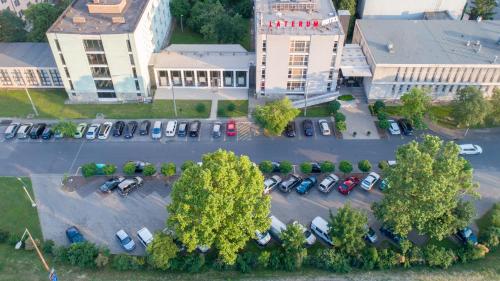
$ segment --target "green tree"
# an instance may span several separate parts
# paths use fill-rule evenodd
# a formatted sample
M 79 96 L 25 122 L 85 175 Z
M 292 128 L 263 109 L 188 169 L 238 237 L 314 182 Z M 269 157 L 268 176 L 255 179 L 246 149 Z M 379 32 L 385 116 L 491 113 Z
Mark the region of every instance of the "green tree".
M 265 106 L 257 106 L 254 113 L 257 121 L 269 134 L 274 135 L 280 135 L 283 131 L 288 123 L 296 118 L 301 111 L 295 108 L 294 108 L 291 101 L 287 98 L 282 99 L 267 103 Z
M 156 167 L 152 164 L 148 164 L 144 166 L 143 172 L 144 176 L 151 176 L 155 174 L 156 172 Z
M 282 246 L 284 253 L 284 258 L 285 260 L 284 265 L 286 270 L 293 270 L 301 268 L 304 260 L 307 256 L 307 249 L 305 248 L 305 244 L 306 240 L 302 228 L 297 224 L 293 223 L 288 225 L 285 231 L 283 231 L 280 237 L 282 241 Z
M 383 120 L 379 120 L 378 125 L 379 128 L 386 130 L 388 129 L 390 125 L 388 120 L 386 119 L 381 119 Z
M 329 103 L 329 106 L 330 114 L 335 114 L 340 110 L 341 106 L 340 102 L 338 100 L 334 100 Z
M 184 162 L 181 167 L 181 171 L 183 171 L 183 172 L 189 168 L 196 165 L 196 163 L 195 162 L 191 160 L 188 160 Z
M 191 8 L 192 8 L 191 1 L 185 0 L 171 0 L 169 4 L 171 13 L 176 19 L 180 20 L 181 16 L 182 15 L 184 19 L 187 19 L 189 16 Z
M 97 174 L 97 167 L 95 163 L 88 163 L 83 165 L 82 164 L 81 170 L 82 168 L 82 174 L 84 177 L 88 177 L 93 176 Z
M 427 91 L 419 88 L 413 88 L 408 92 L 401 96 L 402 105 L 401 110 L 403 116 L 410 120 L 416 129 L 422 129 L 426 127 L 423 120 L 425 115 L 429 110 L 431 103 L 431 99 Z
M 310 162 L 303 162 L 302 164 L 301 162 L 300 168 L 301 172 L 307 174 L 312 172 L 312 163 Z
M 241 41 L 243 37 L 247 36 L 247 26 L 245 21 L 241 15 L 237 14 L 233 16 L 226 14 L 221 14 L 215 21 L 213 29 L 209 24 L 202 27 L 201 32 L 207 40 L 213 39 L 220 43 L 224 44 L 231 43 L 237 43 Z M 208 31 L 205 35 L 206 29 Z
M 54 131 L 58 131 L 62 133 L 63 137 L 73 137 L 76 133 L 77 129 L 77 125 L 74 123 L 70 121 L 61 121 L 54 125 L 53 129 Z
M 219 1 L 215 0 L 208 0 L 204 1 L 195 1 L 195 3 L 192 7 L 190 16 L 187 21 L 188 26 L 194 31 L 214 39 L 216 31 L 215 31 L 217 20 L 220 17 L 225 14 L 225 9 Z
M 161 174 L 167 177 L 168 177 L 172 176 L 176 174 L 176 167 L 175 163 L 171 162 L 167 163 L 163 163 L 161 167 Z
M 398 164 L 383 171 L 392 188 L 386 190 L 381 201 L 372 205 L 375 215 L 380 222 L 393 228 L 396 233 L 404 237 L 413 229 L 432 238 L 440 240 L 456 232 L 456 229 L 465 227 L 472 217 L 473 212 L 467 211 L 468 207 L 462 203 L 461 196 L 465 194 L 476 195 L 477 184 L 472 183 L 472 169 L 467 168 L 467 161 L 458 155 L 459 149 L 454 142 L 443 142 L 439 137 L 426 135 L 421 142 L 413 141 L 398 148 L 396 154 L 396 160 Z
M 23 20 L 17 16 L 14 12 L 6 9 L 0 12 L 0 42 L 22 42 L 26 40 L 27 31 L 23 28 L 25 24 Z
M 335 1 L 339 4 L 335 7 L 338 7 L 338 10 L 347 10 L 350 12 L 350 16 L 349 27 L 347 31 L 348 37 L 351 38 L 354 29 L 354 25 L 356 17 L 355 18 L 356 13 L 356 9 L 357 1 L 355 0 L 337 0 Z
M 383 102 L 384 101 L 378 100 L 374 103 L 373 109 L 374 107 L 374 112 L 375 114 L 379 114 L 380 112 L 384 112 L 386 107 L 385 103 Z
M 123 172 L 127 175 L 131 175 L 135 174 L 136 169 L 136 165 L 135 162 L 127 162 L 127 163 L 123 165 Z
M 345 132 L 347 129 L 347 125 L 345 121 L 336 121 L 335 123 L 336 129 L 340 132 Z
M 273 170 L 273 166 L 271 161 L 267 160 L 264 161 L 263 161 L 259 164 L 259 168 L 262 173 L 271 173 Z
M 56 6 L 46 3 L 31 4 L 25 11 L 25 16 L 27 23 L 31 26 L 31 30 L 27 36 L 28 41 L 33 42 L 43 42 L 47 41 L 45 35 L 47 31 L 54 22 L 59 16 L 61 12 L 60 8 Z
M 153 267 L 157 269 L 166 270 L 170 267 L 170 263 L 172 259 L 176 257 L 177 253 L 179 250 L 177 246 L 174 242 L 172 237 L 164 233 L 156 233 L 152 242 L 147 248 L 147 252 L 150 256 L 149 262 Z
M 364 238 L 367 233 L 367 226 L 368 220 L 366 215 L 360 211 L 351 208 L 350 203 L 346 203 L 343 207 L 339 208 L 335 217 L 330 211 L 329 229 L 329 233 L 336 248 L 342 252 L 350 256 L 353 256 L 361 252 L 362 249 L 366 247 Z
M 290 173 L 293 169 L 293 166 L 291 162 L 287 161 L 282 161 L 278 164 L 280 164 L 280 173 L 286 174 Z
M 225 263 L 234 264 L 239 250 L 243 249 L 247 242 L 254 237 L 256 229 L 262 232 L 268 229 L 270 222 L 268 217 L 270 210 L 270 197 L 262 194 L 262 189 L 264 178 L 261 172 L 254 165 L 247 156 L 237 156 L 232 152 L 218 150 L 203 156 L 203 166 L 196 165 L 186 170 L 174 184 L 171 195 L 172 201 L 167 208 L 170 215 L 167 222 L 168 226 L 174 231 L 181 242 L 186 245 L 188 251 L 193 251 L 199 244 L 217 249 L 220 257 Z
M 324 161 L 320 163 L 321 171 L 321 172 L 325 173 L 329 173 L 334 171 L 335 169 L 335 164 L 330 161 Z
M 500 125 L 500 88 L 495 88 L 491 97 L 490 104 L 491 104 L 490 108 L 490 112 L 487 118 L 488 122 L 494 125 Z
M 84 242 L 78 243 L 71 244 L 67 250 L 66 256 L 68 260 L 71 265 L 78 266 L 82 268 L 93 268 L 96 266 L 95 261 L 99 253 L 99 249 L 93 244 L 89 242 Z
M 116 165 L 110 164 L 106 164 L 103 169 L 103 173 L 106 175 L 111 175 L 115 173 L 117 169 Z
M 343 113 L 339 112 L 336 112 L 334 117 L 335 121 L 339 122 L 340 121 L 346 121 L 346 117 Z
M 473 0 L 472 3 L 472 7 L 473 8 L 469 9 L 468 13 L 473 20 L 478 19 L 476 18 L 480 17 L 485 20 L 491 20 L 495 14 L 495 9 L 496 5 L 495 0 Z
M 430 266 L 440 267 L 443 268 L 447 268 L 452 265 L 455 258 L 455 256 L 454 252 L 450 249 L 446 249 L 443 247 L 438 247 L 432 244 L 427 246 L 424 250 L 424 255 L 427 262 Z
M 460 126 L 470 128 L 468 127 L 472 126 L 480 125 L 484 123 L 485 119 L 489 112 L 489 104 L 484 97 L 482 92 L 476 87 L 469 86 L 459 90 L 456 95 L 453 105 L 453 116 Z
M 243 17 L 245 18 L 249 18 L 252 16 L 253 12 L 253 1 L 249 0 L 239 0 L 234 7 L 235 12 L 239 14 Z
M 371 163 L 367 160 L 362 160 L 358 162 L 358 167 L 360 171 L 364 172 L 368 172 L 370 171 L 372 167 Z
M 353 169 L 353 168 L 352 164 L 349 161 L 343 160 L 339 162 L 339 170 L 345 174 L 351 173 Z

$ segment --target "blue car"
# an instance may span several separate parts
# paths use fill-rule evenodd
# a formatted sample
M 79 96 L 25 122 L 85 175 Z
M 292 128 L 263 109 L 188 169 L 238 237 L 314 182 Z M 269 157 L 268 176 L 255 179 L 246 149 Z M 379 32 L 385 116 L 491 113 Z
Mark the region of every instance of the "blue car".
M 71 228 L 66 229 L 66 235 L 71 244 L 84 242 L 86 241 L 85 239 L 79 230 L 76 226 L 69 227 Z
M 312 187 L 316 185 L 317 181 L 317 178 L 314 176 L 310 177 L 309 177 L 303 180 L 296 188 L 297 193 L 302 194 L 302 195 L 308 193 L 308 192 Z
M 473 245 L 477 245 L 478 244 L 478 240 L 476 235 L 474 233 L 470 227 L 465 227 L 457 232 L 457 236 L 464 244 L 468 244 L 469 243 Z

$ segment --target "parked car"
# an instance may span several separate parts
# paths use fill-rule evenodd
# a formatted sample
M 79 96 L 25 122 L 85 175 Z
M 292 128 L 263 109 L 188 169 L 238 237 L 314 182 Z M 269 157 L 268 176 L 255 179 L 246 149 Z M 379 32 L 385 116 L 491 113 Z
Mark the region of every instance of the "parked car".
M 54 133 L 53 132 L 52 126 L 51 125 L 47 125 L 42 133 L 41 137 L 43 138 L 41 139 L 47 140 L 51 139 Z
M 473 155 L 480 154 L 484 151 L 482 149 L 479 145 L 469 144 L 461 144 L 460 146 L 459 144 L 460 150 L 459 154 L 462 155 Z
M 174 137 L 176 133 L 178 124 L 177 120 L 170 120 L 169 122 L 168 120 L 165 131 L 165 136 L 170 137 Z
M 330 236 L 329 233 L 330 229 L 326 220 L 321 217 L 317 216 L 318 217 L 315 217 L 311 223 L 310 228 L 317 236 L 321 238 L 327 243 L 331 246 L 333 246 L 333 241 Z
M 99 187 L 99 190 L 104 193 L 111 193 L 118 185 L 120 183 L 126 179 L 123 177 L 114 177 L 109 179 L 105 182 Z
M 139 128 L 139 135 L 144 136 L 150 135 L 149 134 L 151 123 L 149 120 L 145 120 L 141 122 Z
M 134 250 L 136 246 L 135 243 L 131 237 L 122 229 L 120 229 L 120 230 L 115 233 L 117 234 L 115 234 L 121 246 L 127 251 L 129 251 L 129 252 Z
M 112 122 L 104 122 L 101 126 L 99 130 L 98 137 L 98 139 L 103 140 L 107 139 L 108 138 L 112 128 Z
M 316 236 L 309 230 L 304 226 L 297 221 L 295 221 L 291 224 L 297 225 L 302 231 L 304 235 L 306 243 L 305 244 L 309 246 L 312 246 L 316 241 Z
M 408 119 L 399 119 L 397 122 L 403 134 L 409 136 L 413 135 L 413 127 L 411 123 Z
M 236 136 L 237 134 L 237 129 L 236 122 L 233 120 L 229 120 L 226 124 L 226 135 L 229 136 Z
M 384 178 L 381 182 L 379 186 L 379 189 L 383 191 L 387 189 L 388 187 L 389 189 L 389 183 L 387 179 L 388 178 Z
M 273 215 L 270 216 L 271 222 L 270 228 L 269 230 L 270 234 L 274 236 L 274 237 L 280 241 L 282 232 L 286 230 L 286 226 L 283 222 Z
M 389 238 L 389 239 L 398 244 L 404 240 L 405 239 L 401 236 L 394 233 L 393 230 L 387 227 L 383 226 L 381 226 L 379 230 L 380 230 L 380 232 Z
M 124 131 L 123 132 L 124 138 L 128 139 L 133 138 L 133 137 L 138 126 L 138 122 L 136 121 L 129 121 L 125 127 Z
M 128 195 L 130 192 L 137 188 L 142 186 L 143 184 L 143 179 L 140 177 L 133 177 L 135 178 L 126 179 L 118 184 L 118 188 L 120 192 L 121 195 L 124 196 Z
M 210 249 L 210 247 L 206 245 L 198 245 L 196 248 L 199 252 L 203 254 L 207 253 Z
M 258 245 L 263 246 L 264 246 L 270 242 L 271 238 L 271 237 L 268 231 L 267 231 L 263 233 L 259 232 L 260 231 L 255 231 L 255 238 L 254 238 Z
M 24 123 L 23 125 L 22 123 L 17 132 L 17 138 L 20 139 L 24 139 L 28 138 L 29 134 L 30 131 L 33 125 L 32 123 Z
M 319 173 L 323 172 L 321 170 L 321 165 L 319 163 L 315 162 L 311 162 L 312 168 L 311 173 Z
M 97 139 L 96 138 L 100 129 L 100 124 L 96 123 L 94 123 L 90 125 L 85 136 L 86 136 L 86 139 L 91 140 Z
M 81 123 L 77 125 L 76 132 L 74 135 L 74 138 L 79 139 L 83 137 L 85 133 L 85 131 L 87 127 L 87 123 Z
M 332 173 L 324 178 L 320 183 L 318 187 L 319 191 L 323 192 L 324 193 L 329 193 L 335 184 L 339 181 L 339 177 L 336 175 Z
M 279 186 L 280 190 L 284 192 L 289 192 L 300 183 L 302 178 L 300 176 L 293 174 L 291 174 L 289 178 L 281 183 Z
M 343 183 L 338 186 L 338 191 L 343 194 L 346 195 L 347 195 L 353 190 L 355 186 L 359 184 L 360 180 L 360 179 L 354 176 L 353 176 L 346 178 Z
M 201 122 L 197 120 L 193 121 L 189 124 L 189 136 L 192 137 L 198 137 L 199 135 L 200 128 L 201 126 Z
M 79 229 L 75 226 L 72 226 L 67 229 L 66 230 L 65 232 L 68 239 L 71 244 L 84 242 L 86 241 L 84 237 L 81 233 Z
M 180 122 L 178 127 L 178 131 L 177 133 L 178 137 L 185 137 L 187 135 L 188 127 L 188 122 Z
M 155 121 L 153 127 L 151 135 L 152 139 L 161 139 L 162 135 L 162 121 Z
M 281 166 L 279 162 L 273 161 L 271 163 L 272 167 L 272 171 L 270 172 L 275 173 L 276 173 L 280 172 L 280 168 Z
M 31 139 L 38 139 L 42 134 L 45 129 L 46 125 L 45 123 L 36 123 L 31 129 L 29 135 Z
M 218 138 L 222 136 L 222 123 L 220 122 L 215 122 L 212 129 L 212 137 L 214 138 Z
M 115 137 L 120 137 L 122 134 L 125 127 L 125 122 L 123 121 L 118 121 L 114 123 L 112 129 L 112 135 Z
M 325 136 L 331 135 L 331 131 L 327 121 L 328 120 L 322 119 L 318 121 L 318 122 L 320 129 L 322 135 Z
M 302 123 L 303 129 L 305 136 L 309 136 L 309 137 L 314 135 L 314 128 L 312 120 L 308 119 L 304 119 Z
M 380 175 L 374 172 L 370 172 L 368 176 L 361 182 L 361 187 L 366 190 L 368 191 L 372 189 L 372 188 L 375 184 L 380 178 Z
M 64 135 L 62 131 L 58 129 L 57 128 L 54 132 L 54 138 L 56 139 L 60 139 L 64 138 Z
M 296 135 L 296 128 L 295 121 L 290 121 L 285 128 L 285 135 L 288 137 L 295 137 Z
M 478 244 L 478 239 L 470 227 L 466 227 L 462 229 L 457 231 L 456 235 L 459 240 L 465 244 L 469 244 L 469 243 L 475 246 L 476 245 Z
M 302 181 L 296 188 L 297 193 L 301 194 L 302 195 L 307 194 L 312 187 L 317 184 L 317 179 L 314 175 L 303 180 Z
M 141 244 L 145 247 L 147 247 L 153 240 L 153 236 L 149 230 L 145 227 L 144 227 L 137 231 L 137 236 Z
M 392 119 L 388 119 L 390 120 L 387 120 L 389 124 L 389 128 L 388 129 L 390 133 L 390 134 L 395 135 L 400 135 L 401 133 L 400 129 L 396 121 Z
M 151 163 L 140 161 L 135 161 L 129 160 L 131 161 L 126 162 L 129 163 L 131 162 L 135 164 L 135 173 L 142 173 L 144 169 L 145 166 Z
M 278 185 L 282 182 L 282 181 L 281 177 L 275 175 L 265 180 L 264 181 L 264 194 L 268 194 Z
M 17 122 L 12 122 L 7 128 L 4 134 L 5 139 L 12 139 L 16 136 L 17 132 L 21 125 Z
M 371 243 L 376 243 L 378 239 L 378 237 L 374 229 L 370 227 L 367 226 L 368 230 L 367 235 L 366 233 L 365 239 Z

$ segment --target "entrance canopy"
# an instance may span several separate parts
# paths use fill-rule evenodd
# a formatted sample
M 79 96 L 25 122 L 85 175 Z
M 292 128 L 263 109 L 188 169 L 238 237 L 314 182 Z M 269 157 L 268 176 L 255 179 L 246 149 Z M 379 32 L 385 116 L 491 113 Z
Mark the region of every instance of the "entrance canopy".
M 368 64 L 365 56 L 362 51 L 361 47 L 357 44 L 346 44 L 343 49 L 341 64 L 340 68 L 344 77 L 372 77 L 372 73 Z

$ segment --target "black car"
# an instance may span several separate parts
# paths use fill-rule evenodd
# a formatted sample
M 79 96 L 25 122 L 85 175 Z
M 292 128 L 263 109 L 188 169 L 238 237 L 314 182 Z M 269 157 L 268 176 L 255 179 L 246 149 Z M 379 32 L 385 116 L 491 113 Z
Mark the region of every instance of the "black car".
M 311 162 L 312 169 L 311 172 L 314 173 L 321 173 L 321 165 L 319 163 L 315 162 Z
M 114 123 L 112 129 L 112 135 L 115 137 L 120 137 L 122 134 L 125 126 L 125 122 L 121 121 L 118 121 Z
M 76 226 L 72 226 L 65 230 L 65 232 L 67 237 L 71 244 L 84 242 L 86 241 L 85 239 L 78 228 Z
M 188 123 L 186 122 L 180 122 L 178 126 L 177 136 L 178 135 L 180 137 L 185 137 L 187 135 L 188 127 Z
M 410 121 L 407 119 L 399 119 L 397 122 L 399 126 L 400 127 L 403 134 L 409 136 L 413 135 L 413 128 Z
M 200 128 L 201 126 L 201 122 L 197 120 L 192 122 L 189 125 L 189 136 L 192 137 L 198 137 L 199 135 Z
M 380 232 L 386 236 L 390 239 L 397 244 L 398 244 L 404 240 L 404 238 L 394 233 L 391 229 L 387 227 L 381 226 L 380 228 Z
M 124 136 L 124 137 L 128 139 L 133 138 L 135 132 L 138 126 L 138 122 L 134 121 L 131 121 L 127 123 L 123 132 Z
M 287 125 L 285 129 L 285 135 L 288 137 L 295 137 L 296 135 L 296 126 L 294 121 L 290 121 Z
M 149 120 L 145 120 L 141 122 L 139 129 L 139 134 L 142 136 L 149 135 L 150 128 L 151 126 L 151 122 Z
M 314 129 L 312 120 L 308 119 L 305 119 L 302 124 L 305 136 L 309 136 L 309 137 L 314 135 Z
M 271 162 L 272 168 L 272 173 L 279 173 L 280 171 L 280 163 L 276 162 Z
M 131 161 L 133 160 L 129 161 L 128 160 L 127 164 L 130 163 L 134 163 L 135 167 L 135 173 L 142 173 L 146 165 L 148 165 L 151 163 L 140 161 Z
M 50 125 L 46 127 L 43 132 L 41 136 L 43 138 L 41 139 L 48 140 L 52 138 L 50 137 L 52 137 L 54 133 Z
M 118 185 L 120 183 L 126 179 L 123 177 L 114 177 L 108 180 L 99 187 L 99 190 L 104 193 L 109 193 L 113 191 Z
M 46 125 L 45 123 L 36 123 L 32 128 L 29 134 L 29 137 L 32 139 L 38 139 L 42 134 L 45 129 Z

